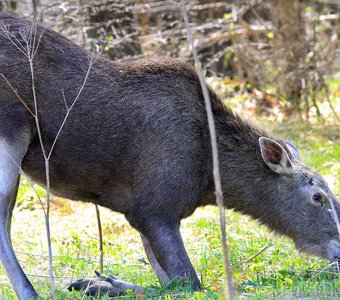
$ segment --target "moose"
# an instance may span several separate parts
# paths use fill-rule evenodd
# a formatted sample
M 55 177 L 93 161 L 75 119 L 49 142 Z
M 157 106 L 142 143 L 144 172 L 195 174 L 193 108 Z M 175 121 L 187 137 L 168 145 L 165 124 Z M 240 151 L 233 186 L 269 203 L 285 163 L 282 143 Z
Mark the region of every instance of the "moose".
M 53 194 L 75 200 L 90 202 L 124 214 L 129 223 L 140 233 L 146 253 L 155 272 L 164 283 L 176 277 L 189 282 L 198 290 L 200 283 L 183 244 L 179 229 L 181 220 L 191 215 L 199 206 L 215 205 L 212 156 L 209 131 L 201 86 L 196 71 L 190 66 L 175 59 L 165 58 L 114 63 L 98 56 L 89 72 L 89 53 L 52 30 L 2 11 L 0 15 L 0 230 L 0 257 L 9 279 L 19 299 L 39 298 L 38 294 L 24 273 L 15 255 L 10 236 L 12 211 L 15 204 L 20 174 L 24 174 L 36 183 L 46 186 L 46 172 L 41 139 L 46 149 L 53 149 L 49 164 L 50 187 Z M 292 144 L 252 125 L 233 112 L 209 89 L 216 130 L 225 207 L 250 215 L 273 230 L 293 239 L 297 249 L 333 261 L 340 257 L 340 243 L 336 225 L 330 211 L 330 199 L 334 202 L 337 214 L 340 215 L 340 204 L 322 177 L 302 163 L 299 152 Z M 24 49 L 34 49 L 34 58 L 29 62 Z M 69 116 L 60 131 L 67 112 Z M 30 33 L 34 38 L 26 38 Z

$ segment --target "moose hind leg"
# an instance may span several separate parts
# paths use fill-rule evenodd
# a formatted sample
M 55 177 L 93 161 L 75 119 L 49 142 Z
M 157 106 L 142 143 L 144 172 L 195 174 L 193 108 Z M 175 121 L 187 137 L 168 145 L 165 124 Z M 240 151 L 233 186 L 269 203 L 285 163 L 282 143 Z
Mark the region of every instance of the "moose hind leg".
M 11 242 L 10 234 L 11 218 L 16 196 L 18 185 L 19 167 L 21 164 L 22 159 L 27 150 L 27 145 L 24 145 L 24 138 L 22 138 L 20 142 L 16 146 L 14 142 L 9 143 L 4 139 L 0 139 L 0 258 L 10 281 L 19 299 L 37 298 L 38 295 L 24 273 L 15 255 Z
M 16 201 L 18 191 L 20 180 L 20 175 L 18 175 L 17 182 L 12 194 L 9 204 L 7 212 L 6 224 L 6 228 L 7 234 L 10 240 L 11 240 L 11 227 L 12 215 L 13 211 Z

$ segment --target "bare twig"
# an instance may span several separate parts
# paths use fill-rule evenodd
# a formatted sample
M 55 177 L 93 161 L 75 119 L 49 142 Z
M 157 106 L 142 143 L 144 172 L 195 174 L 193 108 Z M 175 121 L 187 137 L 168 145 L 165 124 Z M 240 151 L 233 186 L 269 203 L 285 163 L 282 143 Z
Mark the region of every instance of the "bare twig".
M 31 74 L 31 85 L 34 104 L 35 122 L 40 144 L 45 162 L 46 191 L 46 202 L 47 202 L 45 214 L 45 223 L 46 229 L 48 250 L 49 256 L 49 268 L 51 287 L 51 294 L 54 300 L 55 298 L 56 300 L 55 281 L 53 271 L 53 259 L 51 239 L 51 233 L 49 220 L 50 214 L 50 176 L 49 161 L 47 157 L 41 132 L 40 121 L 39 123 L 38 105 L 35 85 L 34 60 L 36 54 L 43 34 L 43 31 L 40 32 L 38 39 L 38 43 L 36 45 L 37 26 L 36 22 L 30 29 L 29 35 L 26 41 L 27 58 L 28 57 Z
M 67 106 L 67 102 L 64 96 L 64 92 L 62 91 L 67 111 L 62 123 L 54 140 L 49 152 L 47 156 L 47 160 L 49 160 L 51 156 L 54 149 L 56 143 L 63 129 L 68 118 L 70 113 L 77 102 L 84 88 L 93 65 L 95 62 L 97 58 L 92 54 L 87 71 L 82 84 L 74 100 L 69 108 Z
M 100 273 L 103 273 L 103 242 L 102 227 L 101 222 L 100 213 L 98 205 L 95 205 L 97 219 L 98 227 L 99 237 L 99 241 L 100 259 Z
M 51 286 L 51 296 L 56 300 L 54 273 L 53 275 L 53 260 L 51 240 L 51 235 L 49 219 L 50 215 L 50 199 L 51 195 L 50 180 L 50 158 L 53 152 L 53 150 L 61 132 L 74 106 L 78 100 L 84 88 L 94 62 L 96 59 L 92 54 L 84 80 L 75 98 L 70 107 L 67 106 L 67 102 L 63 90 L 62 93 L 66 108 L 66 114 L 63 121 L 48 153 L 46 150 L 41 132 L 38 108 L 38 104 L 35 84 L 34 59 L 37 53 L 44 31 L 43 29 L 36 30 L 38 25 L 35 23 L 29 28 L 27 33 L 23 32 L 19 32 L 22 42 L 4 26 L 0 23 L 0 28 L 4 33 L 5 37 L 28 59 L 31 76 L 31 86 L 33 99 L 34 113 L 26 104 L 17 91 L 1 72 L 0 75 L 4 78 L 6 82 L 13 91 L 17 97 L 34 118 L 40 145 L 45 163 L 46 193 L 46 210 L 40 197 L 35 189 L 33 184 L 26 175 L 26 177 L 36 193 L 44 211 L 47 239 L 49 263 L 49 267 Z M 23 175 L 24 173 L 19 165 L 12 159 Z
M 37 278 L 48 278 L 51 276 L 47 275 L 36 274 L 28 273 L 24 273 L 28 276 L 34 277 Z M 54 276 L 54 278 L 63 279 L 69 279 L 72 277 L 68 276 Z
M 245 266 L 261 254 L 270 247 L 273 245 L 271 244 L 269 244 L 263 248 L 257 253 L 250 258 L 245 261 L 244 261 L 238 265 L 240 265 Z
M 28 106 L 25 102 L 20 96 L 18 92 L 11 84 L 7 79 L 3 73 L 0 73 L 0 74 L 15 94 L 16 96 L 22 103 L 32 116 L 35 117 L 35 115 Z
M 330 206 L 331 206 L 332 215 L 338 231 L 339 237 L 340 240 L 340 225 L 338 217 L 333 201 L 331 197 L 329 197 Z
M 339 123 L 340 123 L 340 119 L 333 105 L 329 96 L 329 89 L 327 85 L 325 83 L 324 88 L 325 86 L 325 94 L 326 100 L 332 112 L 334 117 L 337 121 Z
M 9 30 L 4 24 L 0 24 L 0 28 L 2 32 L 3 32 L 6 38 L 18 49 L 23 55 L 27 57 L 28 55 L 25 48 L 24 47 L 20 42 L 16 36 L 12 34 Z
M 24 176 L 31 186 L 35 193 L 41 205 L 45 216 L 46 216 L 46 211 L 41 198 L 34 186 L 34 184 L 22 169 L 21 167 L 14 159 L 8 151 L 6 151 L 6 153 L 7 155 L 18 168 L 21 174 L 24 175 Z
M 324 273 L 324 271 L 328 268 L 333 266 L 333 267 L 339 262 L 335 261 L 331 262 L 333 263 L 328 264 L 328 265 L 317 272 L 312 276 L 311 277 L 309 280 L 309 281 L 313 281 L 316 277 Z
M 228 285 L 228 293 L 225 294 L 225 296 L 232 300 L 234 299 L 234 289 L 232 283 L 232 276 L 230 264 L 229 259 L 228 248 L 226 240 L 226 228 L 225 211 L 223 199 L 223 195 L 219 167 L 219 162 L 216 132 L 213 113 L 208 90 L 207 86 L 204 79 L 200 65 L 199 59 L 197 53 L 193 40 L 190 29 L 188 14 L 187 15 L 185 0 L 181 0 L 181 11 L 183 16 L 189 44 L 190 44 L 194 59 L 196 68 L 201 86 L 206 108 L 212 149 L 214 182 L 215 184 L 216 201 L 219 208 L 220 224 L 222 239 L 223 254 L 224 260 L 225 274 L 227 279 Z

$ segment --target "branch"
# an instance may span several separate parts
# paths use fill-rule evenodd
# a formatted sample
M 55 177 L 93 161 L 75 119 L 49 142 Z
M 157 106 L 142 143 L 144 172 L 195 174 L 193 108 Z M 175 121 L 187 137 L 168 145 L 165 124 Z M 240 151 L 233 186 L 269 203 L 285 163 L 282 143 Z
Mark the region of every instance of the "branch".
M 99 208 L 97 204 L 95 206 L 97 219 L 99 235 L 99 241 L 100 259 L 100 273 L 103 273 L 103 241 L 102 228 L 100 214 Z
M 94 55 L 93 53 L 89 63 L 89 66 L 81 87 L 79 91 L 74 100 L 69 108 L 68 108 L 66 99 L 65 98 L 64 91 L 62 91 L 64 101 L 66 108 L 67 111 L 62 123 L 55 138 L 48 154 L 47 159 L 49 160 L 51 156 L 54 149 L 56 143 L 60 135 L 61 131 L 62 131 L 67 120 L 71 111 L 78 100 L 84 88 L 91 70 L 93 65 L 97 58 L 94 57 Z
M 234 299 L 234 289 L 232 283 L 232 276 L 230 264 L 229 259 L 228 248 L 226 240 L 226 229 L 225 210 L 224 206 L 220 172 L 219 169 L 219 163 L 218 150 L 215 125 L 213 113 L 209 95 L 208 89 L 203 76 L 198 56 L 193 40 L 190 29 L 188 16 L 185 5 L 185 0 L 181 0 L 181 11 L 184 19 L 185 27 L 187 34 L 188 41 L 191 47 L 195 63 L 196 68 L 201 86 L 206 108 L 212 149 L 213 167 L 214 182 L 215 184 L 216 201 L 219 209 L 220 222 L 220 226 L 222 238 L 223 255 L 224 259 L 225 274 L 227 279 L 228 285 L 228 291 L 229 299 L 232 300 Z

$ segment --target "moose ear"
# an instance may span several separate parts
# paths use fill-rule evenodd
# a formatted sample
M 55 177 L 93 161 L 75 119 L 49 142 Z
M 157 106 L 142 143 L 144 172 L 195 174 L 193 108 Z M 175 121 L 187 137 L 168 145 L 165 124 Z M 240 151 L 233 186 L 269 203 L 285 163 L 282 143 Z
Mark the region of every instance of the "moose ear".
M 291 160 L 290 160 L 288 155 L 284 148 L 280 144 L 273 140 L 265 137 L 260 137 L 259 140 L 260 147 L 263 160 L 270 169 L 278 174 L 286 175 L 290 175 L 294 173 L 294 171 Z
M 287 147 L 292 155 L 296 160 L 301 161 L 301 157 L 300 153 L 296 147 L 291 143 L 287 141 L 285 141 Z

